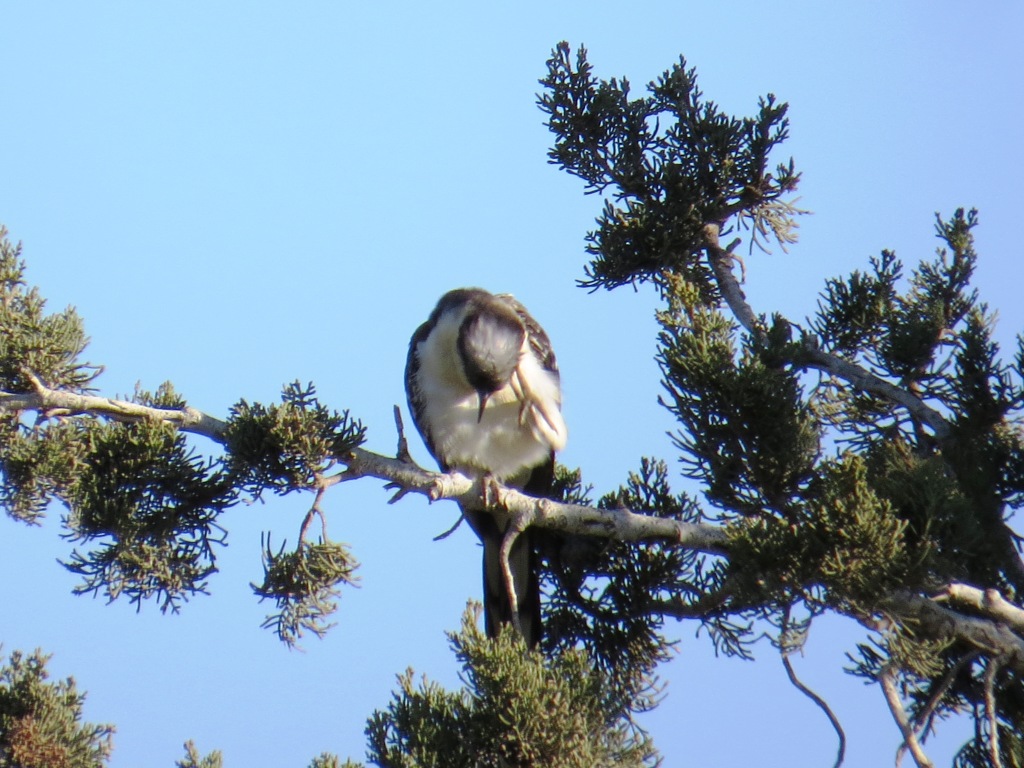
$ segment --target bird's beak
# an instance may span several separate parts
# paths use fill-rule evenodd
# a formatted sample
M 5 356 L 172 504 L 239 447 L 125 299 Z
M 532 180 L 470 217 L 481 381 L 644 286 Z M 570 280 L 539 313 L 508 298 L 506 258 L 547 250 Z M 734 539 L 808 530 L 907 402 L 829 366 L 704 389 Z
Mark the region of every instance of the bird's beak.
M 490 392 L 482 391 L 478 390 L 479 404 L 478 419 L 478 423 L 481 422 L 485 407 L 491 394 Z

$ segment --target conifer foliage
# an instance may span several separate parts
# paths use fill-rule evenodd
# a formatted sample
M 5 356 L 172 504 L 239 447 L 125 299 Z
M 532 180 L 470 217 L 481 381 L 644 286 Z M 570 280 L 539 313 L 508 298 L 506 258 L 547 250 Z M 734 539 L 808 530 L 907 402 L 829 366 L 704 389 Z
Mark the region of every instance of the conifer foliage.
M 0 768 L 98 768 L 106 763 L 112 748 L 113 726 L 82 722 L 82 708 L 85 696 L 79 692 L 73 679 L 50 682 L 47 668 L 48 658 L 37 651 L 29 656 L 15 650 L 0 668 Z
M 587 242 L 592 259 L 582 284 L 595 289 L 653 281 L 665 300 L 659 351 L 668 408 L 680 423 L 675 437 L 685 474 L 701 483 L 709 509 L 703 514 L 729 531 L 728 557 L 702 562 L 703 586 L 682 599 L 679 613 L 698 614 L 724 650 L 744 656 L 766 622 L 778 628 L 777 644 L 785 654 L 796 648 L 813 618 L 829 610 L 851 616 L 873 631 L 870 641 L 860 646 L 853 672 L 880 683 L 915 761 L 927 764 L 918 737 L 949 711 L 971 711 L 979 727 L 957 759 L 959 765 L 1022 765 L 1024 639 L 1024 566 L 1012 518 L 1024 491 L 1024 445 L 1021 426 L 1023 342 L 1012 362 L 1003 361 L 991 336 L 993 316 L 969 285 L 978 257 L 972 242 L 978 214 L 962 210 L 936 219 L 937 255 L 908 271 L 891 251 L 871 260 L 869 270 L 827 281 L 816 315 L 799 324 L 752 310 L 735 276 L 739 238 L 723 246 L 724 237 L 747 230 L 755 245 L 794 243 L 796 207 L 787 197 L 800 180 L 791 160 L 769 172 L 768 154 L 787 137 L 786 106 L 767 95 L 754 118 L 732 119 L 704 98 L 684 60 L 648 87 L 648 95 L 632 99 L 627 80 L 597 80 L 582 48 L 574 57 L 564 43 L 553 54 L 540 103 L 556 136 L 550 159 L 604 197 L 604 210 Z M 983 641 L 979 629 L 999 636 L 998 642 Z
M 813 314 L 798 321 L 754 307 L 743 292 L 742 243 L 755 269 L 768 249 L 796 243 L 798 173 L 793 160 L 774 157 L 788 135 L 787 105 L 767 94 L 749 118 L 727 116 L 698 89 L 696 72 L 682 59 L 637 96 L 626 79 L 598 79 L 584 50 L 561 43 L 553 50 L 538 99 L 555 139 L 548 158 L 602 202 L 580 284 L 591 291 L 649 284 L 661 300 L 657 357 L 682 474 L 700 493 L 673 492 L 668 462 L 644 457 L 618 490 L 594 501 L 580 471 L 558 468 L 555 498 L 543 502 L 454 473 L 442 476 L 414 465 L 401 438 L 395 458 L 365 451 L 363 423 L 318 401 L 313 385 L 287 384 L 279 404 L 238 402 L 224 420 L 193 410 L 168 384 L 124 399 L 100 398 L 92 390 L 99 369 L 82 360 L 87 338 L 73 309 L 47 315 L 38 291 L 25 285 L 20 250 L 0 234 L 0 503 L 13 519 L 32 524 L 59 502 L 73 551 L 65 565 L 83 578 L 78 590 L 172 609 L 207 589 L 224 536 L 220 515 L 241 499 L 302 492 L 312 500 L 291 548 L 264 540 L 265 578 L 253 591 L 278 607 L 265 623 L 288 645 L 327 631 L 343 588 L 355 584 L 357 563 L 346 546 L 327 537 L 325 496 L 333 485 L 362 477 L 381 478 L 397 491 L 501 507 L 517 521 L 509 535 L 530 526 L 541 529 L 546 634 L 541 653 L 525 651 L 511 632 L 488 642 L 469 613 L 452 642 L 466 685 L 455 693 L 404 675 L 390 705 L 369 719 L 370 762 L 382 767 L 657 765 L 658 753 L 631 716 L 658 703 L 657 667 L 672 651 L 662 629 L 667 618 L 697 622 L 721 652 L 751 659 L 757 639 L 769 634 L 795 684 L 821 706 L 838 735 L 837 766 L 843 762 L 845 735 L 828 705 L 798 681 L 787 656 L 801 648 L 813 621 L 827 612 L 850 617 L 865 628 L 848 671 L 876 684 L 898 727 L 903 748 L 919 766 L 930 765 L 922 740 L 951 712 L 973 718 L 976 733 L 955 758 L 958 768 L 1024 766 L 1024 564 L 1017 512 L 1024 503 L 1024 338 L 1008 358 L 993 340 L 994 314 L 974 291 L 976 211 L 961 209 L 935 219 L 936 255 L 908 264 L 884 250 L 861 270 L 826 281 Z M 14 656 L 2 679 L 38 681 L 0 692 L 35 691 L 0 710 L 0 765 L 17 765 L 10 744 L 23 733 L 28 704 L 40 698 L 42 665 Z M 109 729 L 78 726 L 73 691 L 63 688 L 59 733 L 97 764 L 106 756 Z M 218 765 L 219 754 L 203 758 L 189 743 L 183 765 Z M 214 444 L 208 456 L 196 449 L 197 436 Z M 323 754 L 311 766 L 343 765 Z

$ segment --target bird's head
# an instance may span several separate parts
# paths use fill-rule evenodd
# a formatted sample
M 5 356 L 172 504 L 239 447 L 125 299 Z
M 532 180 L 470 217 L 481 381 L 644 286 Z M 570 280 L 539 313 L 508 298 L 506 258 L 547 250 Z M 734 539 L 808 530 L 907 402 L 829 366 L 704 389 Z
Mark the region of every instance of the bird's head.
M 457 340 L 457 348 L 466 378 L 479 395 L 480 405 L 478 422 L 482 417 L 488 398 L 508 384 L 520 361 L 526 334 L 525 328 L 515 312 L 501 302 L 488 302 L 470 310 L 460 325 Z

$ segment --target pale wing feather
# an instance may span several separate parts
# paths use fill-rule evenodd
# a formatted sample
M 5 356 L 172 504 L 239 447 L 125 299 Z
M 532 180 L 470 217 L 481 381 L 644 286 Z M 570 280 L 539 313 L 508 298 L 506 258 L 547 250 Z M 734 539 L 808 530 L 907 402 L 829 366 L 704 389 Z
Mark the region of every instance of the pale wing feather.
M 561 413 L 560 377 L 555 356 L 546 332 L 521 303 L 510 294 L 499 294 L 496 298 L 503 300 L 515 310 L 527 331 L 522 361 L 514 373 L 510 384 L 520 404 L 519 424 L 527 424 L 556 451 L 563 449 L 567 439 L 567 429 Z

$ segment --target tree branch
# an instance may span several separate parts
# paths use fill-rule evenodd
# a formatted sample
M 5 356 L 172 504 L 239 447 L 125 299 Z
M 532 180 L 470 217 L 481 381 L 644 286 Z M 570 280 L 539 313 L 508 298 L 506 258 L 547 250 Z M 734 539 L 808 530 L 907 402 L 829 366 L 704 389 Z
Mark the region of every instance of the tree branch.
M 910 723 L 897 691 L 893 672 L 889 667 L 885 667 L 879 676 L 879 681 L 893 717 L 903 736 L 903 743 L 909 750 L 918 768 L 933 768 L 933 764 L 924 752 Z M 902 752 L 898 751 L 897 756 L 897 761 Z
M 996 678 L 1001 665 L 1001 659 L 997 657 L 988 660 L 984 677 L 984 689 L 985 713 L 989 728 L 989 755 L 993 768 L 1003 768 L 1003 763 L 1000 755 L 997 710 L 995 695 Z
M 882 601 L 882 607 L 894 617 L 914 627 L 916 631 L 933 638 L 956 638 L 967 642 L 990 656 L 1002 657 L 1004 665 L 1024 673 L 1024 639 L 1011 630 L 1005 623 L 994 619 L 965 615 L 943 606 L 934 600 L 917 594 L 906 592 L 897 592 Z
M 502 538 L 499 553 L 499 560 L 513 625 L 518 634 L 523 635 L 523 628 L 520 621 L 519 612 L 519 605 L 514 576 L 512 572 L 510 561 L 511 551 L 516 541 L 529 525 L 525 519 L 518 517 L 513 517 Z
M 347 468 L 330 482 L 373 477 L 393 483 L 404 491 L 421 493 L 433 501 L 444 499 L 462 502 L 474 508 L 488 508 L 495 503 L 514 515 L 522 516 L 528 524 L 572 534 L 610 538 L 629 542 L 662 541 L 701 551 L 722 554 L 727 550 L 728 536 L 723 527 L 683 522 L 637 514 L 624 509 L 607 510 L 532 497 L 510 488 L 500 488 L 496 498 L 487 493 L 482 478 L 473 478 L 458 472 L 441 473 L 425 470 L 411 461 L 385 456 L 356 447 L 346 455 L 334 457 Z M 156 407 L 96 396 L 84 395 L 49 389 L 40 383 L 34 393 L 0 393 L 0 411 L 15 412 L 29 410 L 44 412 L 59 410 L 65 413 L 98 416 L 124 422 L 149 420 L 168 423 L 183 431 L 204 436 L 220 444 L 225 444 L 228 423 L 188 406 L 177 409 Z
M 846 381 L 861 390 L 880 396 L 905 408 L 916 418 L 931 428 L 936 438 L 941 441 L 950 434 L 951 427 L 948 421 L 937 411 L 909 392 L 896 386 L 861 367 L 842 358 L 806 344 L 799 365 L 821 371 Z
M 845 733 L 838 719 L 826 701 L 818 694 L 801 681 L 796 674 L 789 657 L 789 652 L 781 652 L 781 658 L 791 684 L 809 698 L 824 712 L 837 734 L 839 743 L 836 761 L 833 768 L 840 768 L 844 761 L 845 757 L 846 740 Z
M 995 589 L 982 589 L 965 584 L 955 582 L 947 585 L 936 595 L 935 600 L 948 599 L 952 602 L 971 607 L 983 615 L 1004 623 L 1016 632 L 1024 632 L 1024 610 L 1008 601 Z
M 0 411 L 19 411 L 30 410 L 44 413 L 58 411 L 64 415 L 87 414 L 125 422 L 152 420 L 170 423 L 183 431 L 203 436 L 223 444 L 227 423 L 189 406 L 178 409 L 157 408 L 121 400 L 50 389 L 35 379 L 35 392 L 17 393 L 0 392 Z
M 859 389 L 879 396 L 904 407 L 916 418 L 931 428 L 937 439 L 943 440 L 950 434 L 951 426 L 942 414 L 911 393 L 879 377 L 862 367 L 806 343 L 799 360 L 792 361 L 805 368 L 812 368 L 846 381 Z M 745 296 L 733 272 L 734 255 L 720 244 L 720 226 L 716 223 L 705 224 L 703 231 L 708 259 L 723 298 L 734 316 L 743 328 L 755 337 L 763 337 L 765 331 Z
M 409 460 L 389 457 L 356 447 L 346 455 L 334 457 L 346 470 L 330 478 L 330 484 L 365 477 L 376 477 L 406 492 L 422 493 L 431 500 L 451 499 L 477 509 L 495 504 L 530 525 L 569 534 L 607 538 L 627 542 L 659 541 L 710 554 L 728 555 L 730 537 L 723 526 L 685 522 L 635 513 L 627 509 L 604 509 L 532 497 L 514 489 L 499 486 L 497 495 L 485 493 L 484 481 L 458 472 L 442 473 L 425 470 Z M 989 655 L 1001 657 L 1005 666 L 1024 673 L 1024 638 L 1013 631 L 1024 633 L 1024 611 L 994 592 L 988 593 L 968 585 L 949 584 L 934 599 L 911 592 L 896 592 L 881 602 L 879 610 L 931 637 L 957 637 Z M 177 409 L 153 407 L 109 398 L 52 390 L 39 383 L 35 392 L 17 393 L 0 392 L 0 412 L 38 411 L 97 416 L 123 422 L 150 420 L 166 422 L 183 431 L 203 436 L 223 445 L 228 423 L 188 406 Z M 728 598 L 728 590 L 688 606 L 665 604 L 665 614 L 685 618 L 699 616 L 702 609 L 718 610 Z M 938 603 L 944 600 L 968 607 L 983 616 L 966 615 Z M 859 620 L 875 629 L 879 625 L 869 617 L 859 616 Z
M 732 266 L 735 258 L 731 252 L 720 245 L 720 224 L 706 224 L 703 231 L 708 258 L 723 298 L 733 314 L 745 330 L 756 336 L 763 336 L 764 330 L 746 299 L 745 295 L 734 274 Z
M 969 665 L 981 655 L 981 650 L 974 650 L 959 659 L 956 663 L 945 675 L 938 685 L 933 690 L 925 707 L 918 712 L 914 719 L 913 723 L 914 729 L 927 735 L 932 726 L 932 720 L 939 705 L 944 697 L 951 687 L 962 670 Z
M 681 599 L 667 600 L 651 600 L 648 604 L 649 609 L 646 613 L 668 616 L 681 620 L 691 618 L 701 618 L 717 612 L 728 603 L 733 594 L 731 586 L 728 582 L 719 589 L 705 593 L 692 602 L 686 602 Z M 730 605 L 728 609 L 735 609 L 735 605 Z

